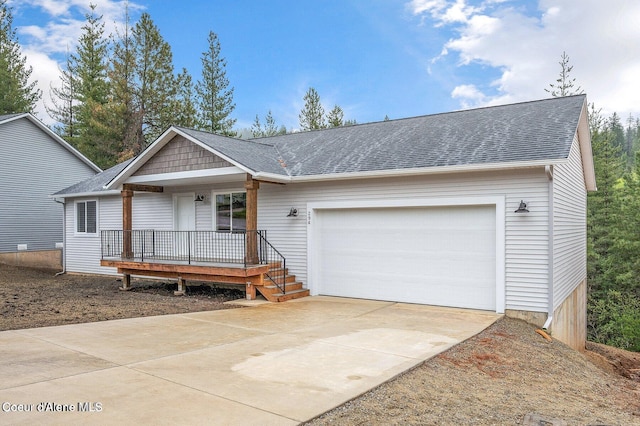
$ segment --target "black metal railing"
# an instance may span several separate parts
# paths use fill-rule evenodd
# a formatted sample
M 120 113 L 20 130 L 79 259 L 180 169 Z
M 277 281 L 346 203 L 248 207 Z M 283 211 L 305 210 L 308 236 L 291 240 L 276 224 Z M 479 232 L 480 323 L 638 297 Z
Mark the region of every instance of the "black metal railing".
M 266 239 L 266 231 L 262 232 L 258 231 L 257 236 L 259 244 L 258 245 L 259 249 L 260 263 L 269 265 L 271 267 L 266 276 L 284 295 L 286 292 L 286 282 L 287 274 L 285 257 Z
M 277 286 L 284 295 L 286 291 L 286 259 L 266 238 L 266 231 L 172 231 L 150 230 L 101 230 L 101 259 L 125 259 L 135 261 L 164 261 L 194 263 L 223 263 L 240 264 L 244 266 L 258 264 L 272 266 L 266 277 Z

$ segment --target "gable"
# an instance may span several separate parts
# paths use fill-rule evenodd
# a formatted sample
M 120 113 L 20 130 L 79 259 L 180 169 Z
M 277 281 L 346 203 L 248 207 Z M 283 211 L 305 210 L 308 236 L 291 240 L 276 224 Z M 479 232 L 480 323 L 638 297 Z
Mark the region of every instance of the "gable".
M 228 167 L 233 167 L 233 164 L 208 151 L 180 135 L 177 135 L 163 147 L 139 169 L 134 174 L 134 176 L 201 170 Z

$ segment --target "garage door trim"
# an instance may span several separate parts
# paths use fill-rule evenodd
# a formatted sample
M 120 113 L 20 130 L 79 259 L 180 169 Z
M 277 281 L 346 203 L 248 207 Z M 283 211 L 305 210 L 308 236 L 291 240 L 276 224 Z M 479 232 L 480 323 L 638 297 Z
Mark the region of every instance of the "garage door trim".
M 496 240 L 495 248 L 496 268 L 496 313 L 504 313 L 505 305 L 505 196 L 494 196 L 478 197 L 471 196 L 467 197 L 447 198 L 380 199 L 376 200 L 355 200 L 316 202 L 307 203 L 307 219 L 308 287 L 312 295 L 317 295 L 319 291 L 319 272 L 315 266 L 319 264 L 318 253 L 314 250 L 315 236 L 321 231 L 316 227 L 319 222 L 316 218 L 317 212 L 327 209 L 355 209 L 378 208 L 409 207 L 445 207 L 494 205 L 496 210 L 495 218 Z

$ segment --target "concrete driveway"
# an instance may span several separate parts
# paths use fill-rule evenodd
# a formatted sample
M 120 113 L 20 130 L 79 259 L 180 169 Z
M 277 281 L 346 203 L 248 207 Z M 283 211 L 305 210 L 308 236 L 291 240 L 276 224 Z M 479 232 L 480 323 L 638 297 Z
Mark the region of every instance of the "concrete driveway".
M 43 328 L 0 332 L 0 424 L 221 424 L 292 425 L 312 418 L 359 395 L 483 330 L 501 316 L 490 312 L 330 297 L 309 297 L 280 304 L 256 304 L 249 308 L 142 318 Z

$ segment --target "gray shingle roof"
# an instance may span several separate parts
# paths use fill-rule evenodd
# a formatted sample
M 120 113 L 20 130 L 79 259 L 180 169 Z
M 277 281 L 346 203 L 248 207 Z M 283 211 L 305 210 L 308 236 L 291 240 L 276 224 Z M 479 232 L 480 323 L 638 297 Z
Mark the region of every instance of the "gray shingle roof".
M 76 194 L 87 194 L 105 191 L 104 186 L 122 171 L 133 159 L 130 159 L 110 168 L 87 179 L 64 189 L 53 194 L 52 197 L 61 197 Z
M 291 134 L 245 141 L 187 128 L 177 129 L 252 171 L 293 177 L 377 171 L 519 162 L 563 160 L 567 158 L 576 132 L 586 96 L 573 96 L 468 110 Z M 58 192 L 54 196 L 100 192 L 133 160 L 128 160 L 91 178 Z
M 12 113 L 14 114 L 10 114 L 0 115 L 0 123 L 2 123 L 4 121 L 17 116 L 23 115 L 25 113 Z
M 498 106 L 323 130 L 297 133 L 255 140 L 274 145 L 282 156 L 290 175 L 299 176 L 431 167 L 563 159 L 568 157 L 585 99 L 585 94 L 502 106 Z

